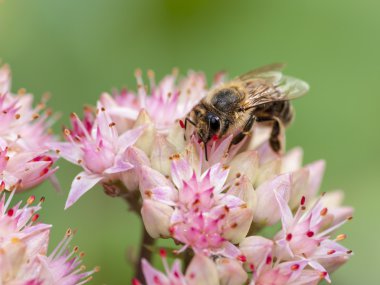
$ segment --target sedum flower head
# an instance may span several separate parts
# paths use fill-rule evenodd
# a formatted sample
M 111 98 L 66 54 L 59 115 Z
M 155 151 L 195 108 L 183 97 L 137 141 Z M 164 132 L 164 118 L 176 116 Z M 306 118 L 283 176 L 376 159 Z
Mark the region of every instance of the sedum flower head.
M 71 230 L 68 230 L 65 237 L 53 251 L 50 255 L 47 255 L 51 225 L 37 222 L 39 215 L 37 212 L 41 209 L 41 205 L 44 199 L 41 199 L 38 204 L 35 204 L 35 197 L 31 196 L 23 207 L 21 201 L 12 207 L 10 207 L 11 201 L 15 192 L 14 191 L 9 196 L 3 191 L 0 196 L 0 283 L 6 285 L 23 285 L 38 284 L 42 285 L 57 284 L 77 285 L 85 283 L 91 279 L 90 275 L 99 269 L 96 268 L 90 271 L 85 271 L 85 268 L 80 266 L 81 262 L 81 254 L 77 255 L 78 249 L 76 246 L 72 251 L 68 250 L 68 245 L 72 238 L 73 234 Z
M 318 197 L 325 166 L 323 160 L 302 166 L 303 151 L 299 148 L 276 153 L 270 148 L 269 140 L 271 129 L 256 122 L 249 134 L 237 145 L 230 146 L 233 136 L 215 137 L 205 145 L 201 142 L 193 125 L 184 129 L 184 120 L 188 113 L 209 91 L 203 74 L 190 72 L 177 83 L 177 74 L 171 74 L 157 84 L 151 71 L 148 75 L 150 88 L 145 87 L 141 73 L 137 71 L 137 92 L 126 90 L 112 94 L 102 94 L 95 115 L 87 107 L 82 121 L 75 115 L 71 116 L 72 130 L 65 130 L 66 143 L 54 144 L 61 156 L 84 169 L 74 180 L 66 206 L 70 206 L 95 184 L 102 183 L 107 194 L 127 198 L 134 197 L 133 207 L 137 212 L 141 208 L 141 214 L 146 231 L 154 238 L 172 238 L 178 246 L 173 253 L 194 255 L 193 261 L 183 275 L 176 260 L 171 270 L 164 259 L 165 274 L 157 271 L 144 259 L 142 263 L 147 284 L 220 284 L 237 285 L 246 283 L 258 285 L 317 284 L 323 279 L 330 281 L 330 274 L 348 260 L 352 252 L 339 243 L 346 237 L 342 233 L 333 238 L 334 232 L 347 221 L 352 214 L 352 208 L 341 206 L 342 193 L 334 192 Z M 207 275 L 206 270 L 215 271 L 216 277 L 199 283 L 192 283 L 189 270 L 194 264 L 203 264 L 204 268 L 198 266 L 199 276 Z M 285 146 L 285 134 L 282 128 L 280 135 L 281 146 Z M 225 80 L 219 74 L 211 88 Z M 274 232 L 282 229 L 274 235 L 267 234 L 270 230 Z
M 160 272 L 151 266 L 146 260 L 142 260 L 142 264 L 146 285 L 191 285 L 202 284 L 215 285 L 219 284 L 217 269 L 214 263 L 204 255 L 198 254 L 194 256 L 187 269 L 185 274 L 182 273 L 180 262 L 179 259 L 175 260 L 171 268 L 169 266 L 166 258 L 166 254 L 162 249 L 160 253 L 165 270 L 165 273 Z M 134 285 L 142 285 L 138 280 L 134 279 L 132 283 Z
M 172 158 L 172 181 L 167 180 L 162 174 L 147 167 L 142 168 L 140 188 L 144 201 L 152 200 L 156 203 L 160 203 L 163 209 L 168 209 L 166 219 L 158 223 L 159 216 L 151 218 L 155 214 L 150 212 L 150 203 L 145 203 L 142 210 L 143 218 L 151 236 L 164 236 L 168 234 L 176 240 L 184 244 L 183 250 L 190 246 L 195 252 L 208 255 L 219 254 L 231 257 L 239 258 L 240 252 L 233 244 L 238 242 L 247 234 L 252 217 L 252 210 L 248 208 L 245 202 L 237 197 L 224 192 L 226 187 L 225 183 L 228 176 L 228 168 L 223 168 L 219 163 L 203 172 L 200 164 L 198 168 L 194 168 L 188 160 L 175 154 Z M 170 228 L 165 228 L 168 224 Z
M 112 96 L 106 93 L 101 95 L 101 101 L 109 111 L 112 117 L 116 117 L 119 121 L 121 118 L 125 118 L 124 127 L 130 123 L 136 121 L 141 110 L 145 110 L 147 114 L 153 122 L 156 129 L 159 133 L 168 133 L 175 123 L 176 125 L 179 120 L 186 116 L 189 111 L 194 107 L 207 92 L 206 85 L 206 79 L 204 74 L 191 71 L 184 77 L 178 81 L 178 71 L 174 70 L 172 74 L 168 75 L 158 83 L 156 83 L 153 70 L 148 72 L 149 82 L 150 88 L 148 89 L 144 84 L 141 70 L 137 70 L 135 73 L 138 85 L 136 93 L 128 90 L 123 90 L 120 92 L 115 92 Z
M 8 66 L 4 66 L 0 68 L 0 118 L 1 122 L 0 131 L 0 181 L 1 187 L 10 190 L 16 189 L 21 190 L 32 188 L 53 175 L 57 168 L 53 167 L 57 157 L 50 152 L 49 144 L 54 141 L 54 137 L 50 133 L 49 129 L 55 119 L 51 117 L 51 111 L 47 110 L 45 105 L 46 99 L 44 98 L 41 103 L 33 108 L 33 96 L 22 89 L 16 94 L 12 94 L 10 89 L 11 83 L 10 71 Z
M 73 113 L 71 119 L 73 126 L 73 132 L 65 128 L 65 136 L 68 142 L 53 143 L 52 145 L 61 156 L 72 163 L 82 167 L 83 171 L 74 178 L 66 204 L 66 209 L 73 204 L 84 194 L 99 182 L 103 182 L 121 179 L 121 173 L 131 169 L 135 166 L 130 162 L 131 158 L 127 149 L 134 144 L 143 132 L 144 126 L 137 127 L 119 135 L 114 123 L 103 106 L 99 104 L 96 115 L 93 121 L 90 119 L 90 115 L 86 115 L 85 119 L 82 121 Z

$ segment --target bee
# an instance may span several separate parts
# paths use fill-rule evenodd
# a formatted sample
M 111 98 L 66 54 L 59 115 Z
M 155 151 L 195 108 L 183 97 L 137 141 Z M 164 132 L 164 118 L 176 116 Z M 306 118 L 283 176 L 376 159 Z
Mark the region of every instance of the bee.
M 204 143 L 205 149 L 205 157 L 207 161 L 207 144 L 211 139 L 220 138 L 226 135 L 233 134 L 233 138 L 231 142 L 230 147 L 237 144 L 243 140 L 246 135 L 250 134 L 254 122 L 260 123 L 264 122 L 271 125 L 271 131 L 269 143 L 274 152 L 280 152 L 282 146 L 279 139 L 280 132 L 282 127 L 287 127 L 291 122 L 294 115 L 293 109 L 289 101 L 293 99 L 298 98 L 306 94 L 309 88 L 307 83 L 299 79 L 281 74 L 284 64 L 272 64 L 251 71 L 240 76 L 213 89 L 190 111 L 185 120 L 185 130 L 188 123 L 194 125 L 200 141 Z

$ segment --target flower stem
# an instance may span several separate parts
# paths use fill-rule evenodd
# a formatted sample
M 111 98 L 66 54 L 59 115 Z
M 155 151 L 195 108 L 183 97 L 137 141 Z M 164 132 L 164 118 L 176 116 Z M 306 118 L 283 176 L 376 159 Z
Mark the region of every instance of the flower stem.
M 155 241 L 148 233 L 145 228 L 143 224 L 142 226 L 142 237 L 140 247 L 139 256 L 137 260 L 136 259 L 135 270 L 135 277 L 139 280 L 144 280 L 144 277 L 141 264 L 141 260 L 144 258 L 145 259 L 150 263 L 151 263 L 152 256 L 152 252 L 149 248 L 149 246 L 153 246 Z
M 107 195 L 114 197 L 121 197 L 126 201 L 129 206 L 131 211 L 137 214 L 141 221 L 141 208 L 142 204 L 139 190 L 137 191 L 129 192 L 125 187 L 120 181 L 109 183 L 103 183 L 104 190 Z M 135 262 L 135 277 L 139 280 L 144 280 L 144 277 L 141 264 L 141 260 L 144 258 L 151 264 L 152 255 L 151 246 L 154 246 L 155 239 L 151 238 L 143 224 L 142 226 L 142 233 L 140 246 L 138 258 Z
M 184 252 L 183 262 L 184 266 L 185 271 L 188 267 L 192 259 L 193 255 L 190 249 L 186 249 Z

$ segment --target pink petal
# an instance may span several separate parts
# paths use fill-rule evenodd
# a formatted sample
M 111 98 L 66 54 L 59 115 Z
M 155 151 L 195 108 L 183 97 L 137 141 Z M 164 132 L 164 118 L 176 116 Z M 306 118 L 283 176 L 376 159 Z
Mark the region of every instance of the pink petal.
M 140 190 L 144 198 L 144 192 L 159 187 L 168 187 L 173 188 L 173 186 L 169 180 L 159 172 L 151 168 L 146 166 L 142 166 L 140 170 Z
M 314 197 L 318 191 L 320 187 L 323 177 L 325 169 L 325 161 L 321 160 L 313 163 L 307 166 L 304 167 L 309 170 L 310 173 L 308 195 L 310 197 Z
M 70 192 L 68 198 L 66 202 L 65 209 L 69 208 L 71 206 L 83 195 L 99 182 L 103 179 L 103 177 L 98 175 L 89 174 L 85 172 L 80 172 L 74 179 L 71 186 Z
M 302 148 L 297 147 L 287 152 L 282 158 L 282 168 L 281 172 L 283 173 L 292 172 L 297 170 L 301 168 L 302 164 L 303 155 L 303 151 Z
M 147 260 L 143 259 L 141 262 L 144 275 L 146 282 L 147 285 L 164 284 L 168 284 L 170 280 L 161 272 L 152 267 Z
M 118 140 L 118 144 L 120 147 L 120 151 L 123 152 L 130 146 L 132 146 L 139 138 L 143 133 L 146 127 L 145 126 L 142 126 L 126 131 L 124 134 L 120 135 Z
M 68 161 L 74 164 L 79 165 L 78 160 L 80 160 L 81 159 L 83 154 L 81 149 L 79 145 L 76 145 L 70 142 L 54 142 L 56 143 L 51 143 L 50 142 L 49 147 L 54 150 L 62 157 Z
M 131 169 L 134 168 L 133 164 L 130 163 L 125 161 L 124 160 L 121 156 L 117 157 L 114 165 L 103 172 L 106 174 L 113 174 L 123 172 Z
M 193 175 L 193 170 L 191 166 L 185 159 L 179 158 L 173 158 L 171 169 L 172 179 L 174 183 L 179 189 L 183 188 L 183 184 L 182 181 L 186 181 L 190 179 Z

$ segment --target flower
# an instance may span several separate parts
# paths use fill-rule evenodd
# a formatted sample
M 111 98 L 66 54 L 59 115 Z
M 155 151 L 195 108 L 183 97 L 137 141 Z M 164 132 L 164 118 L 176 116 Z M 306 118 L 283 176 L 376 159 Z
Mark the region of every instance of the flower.
M 134 144 L 143 132 L 144 126 L 137 127 L 119 135 L 115 127 L 115 123 L 110 118 L 105 108 L 99 104 L 95 119 L 92 121 L 90 115 L 86 113 L 83 123 L 75 114 L 70 115 L 73 126 L 73 132 L 66 128 L 64 132 L 68 142 L 51 143 L 51 146 L 64 158 L 72 163 L 82 167 L 83 171 L 74 178 L 65 207 L 66 209 L 72 205 L 83 195 L 95 185 L 100 182 L 108 182 L 121 179 L 121 174 L 134 168 L 134 164 L 130 163 L 128 148 Z
M 205 256 L 197 253 L 193 258 L 187 269 L 185 274 L 182 273 L 180 266 L 180 262 L 177 258 L 174 262 L 171 269 L 170 269 L 166 259 L 166 252 L 161 249 L 160 253 L 165 269 L 165 274 L 155 269 L 144 259 L 142 261 L 142 266 L 146 283 L 146 285 L 195 285 L 199 284 L 218 285 L 219 283 L 217 270 L 215 264 L 210 259 Z M 142 285 L 138 280 L 134 279 L 132 283 L 134 285 Z
M 64 237 L 49 256 L 45 255 L 37 255 L 35 261 L 35 266 L 40 267 L 39 280 L 43 280 L 43 284 L 58 284 L 77 285 L 86 283 L 92 279 L 92 274 L 99 271 L 99 266 L 89 271 L 85 271 L 85 267 L 81 265 L 84 254 L 83 252 L 79 253 L 79 249 L 76 245 L 71 251 L 67 248 L 73 236 L 72 229 L 68 229 Z
M 0 182 L 3 188 L 10 190 L 17 188 L 18 191 L 32 188 L 53 175 L 57 168 L 53 166 L 58 157 L 51 153 L 48 145 L 55 140 L 49 130 L 54 120 L 51 116 L 51 110 L 42 111 L 45 109 L 46 98 L 43 98 L 42 102 L 33 108 L 33 96 L 22 89 L 15 95 L 10 92 L 10 71 L 7 65 L 0 68 L 0 118 L 1 122 L 0 131 Z
M 169 133 L 170 128 L 186 115 L 201 99 L 207 93 L 206 84 L 206 79 L 204 74 L 191 71 L 177 83 L 178 71 L 173 71 L 172 75 L 167 75 L 162 81 L 156 84 L 153 71 L 148 72 L 150 86 L 149 95 L 143 81 L 141 69 L 135 72 L 138 85 L 137 94 L 127 90 L 122 90 L 120 93 L 116 92 L 112 96 L 106 93 L 102 94 L 100 101 L 109 110 L 111 117 L 119 119 L 124 118 L 124 125 L 119 126 L 126 127 L 136 120 L 141 110 L 145 110 L 153 122 L 156 129 L 159 133 Z
M 309 265 L 315 269 L 326 272 L 329 270 L 323 266 L 326 262 L 329 267 L 334 267 L 334 261 L 338 262 L 340 266 L 351 255 L 351 251 L 336 242 L 345 238 L 345 235 L 341 235 L 335 240 L 329 240 L 330 234 L 352 218 L 352 211 L 343 212 L 345 216 L 342 220 L 341 211 L 336 211 L 336 216 L 333 214 L 328 215 L 329 209 L 323 205 L 323 195 L 307 209 L 305 197 L 302 197 L 297 212 L 293 215 L 287 203 L 276 192 L 276 198 L 282 214 L 282 229 L 274 238 L 276 245 L 276 253 L 282 260 L 289 260 L 297 258 L 307 260 Z M 329 280 L 328 273 L 325 278 Z
M 83 268 L 80 268 L 82 253 L 77 258 L 75 255 L 78 251 L 78 247 L 74 247 L 72 252 L 68 251 L 67 248 L 72 238 L 73 234 L 71 230 L 68 230 L 64 238 L 53 251 L 49 256 L 47 254 L 51 225 L 37 222 L 39 218 L 38 212 L 44 199 L 42 198 L 37 205 L 33 205 L 35 201 L 35 196 L 30 196 L 25 206 L 21 207 L 21 201 L 12 207 L 9 206 L 14 195 L 15 191 L 11 192 L 7 200 L 4 190 L 0 195 L 0 283 L 5 285 L 28 284 L 33 284 L 38 285 L 59 284 L 76 285 L 83 284 L 90 280 L 92 274 L 98 270 L 98 268 L 85 272 Z
M 226 187 L 225 183 L 228 176 L 228 169 L 219 164 L 215 165 L 203 172 L 201 164 L 197 169 L 192 166 L 188 159 L 177 154 L 172 156 L 171 181 L 158 172 L 148 167 L 141 167 L 140 191 L 144 200 L 142 212 L 143 220 L 148 231 L 153 237 L 167 236 L 168 231 L 173 238 L 184 244 L 183 250 L 190 246 L 195 252 L 208 255 L 219 254 L 233 258 L 240 258 L 240 252 L 233 244 L 244 238 L 248 231 L 252 218 L 252 210 L 248 208 L 245 202 L 237 197 L 223 192 Z
M 320 271 L 308 268 L 308 261 L 304 259 L 299 259 L 287 261 L 282 261 L 275 251 L 273 241 L 260 236 L 250 236 L 242 241 L 239 246 L 241 250 L 246 257 L 245 267 L 248 272 L 252 272 L 252 278 L 249 284 L 252 285 L 265 285 L 269 284 L 276 285 L 305 285 L 316 284 L 327 275 L 325 271 Z
M 58 157 L 44 152 L 19 152 L 9 151 L 9 147 L 5 146 L 1 146 L 0 142 L 0 189 L 18 190 L 18 191 L 32 188 L 45 180 L 58 170 L 58 168 L 53 166 Z

